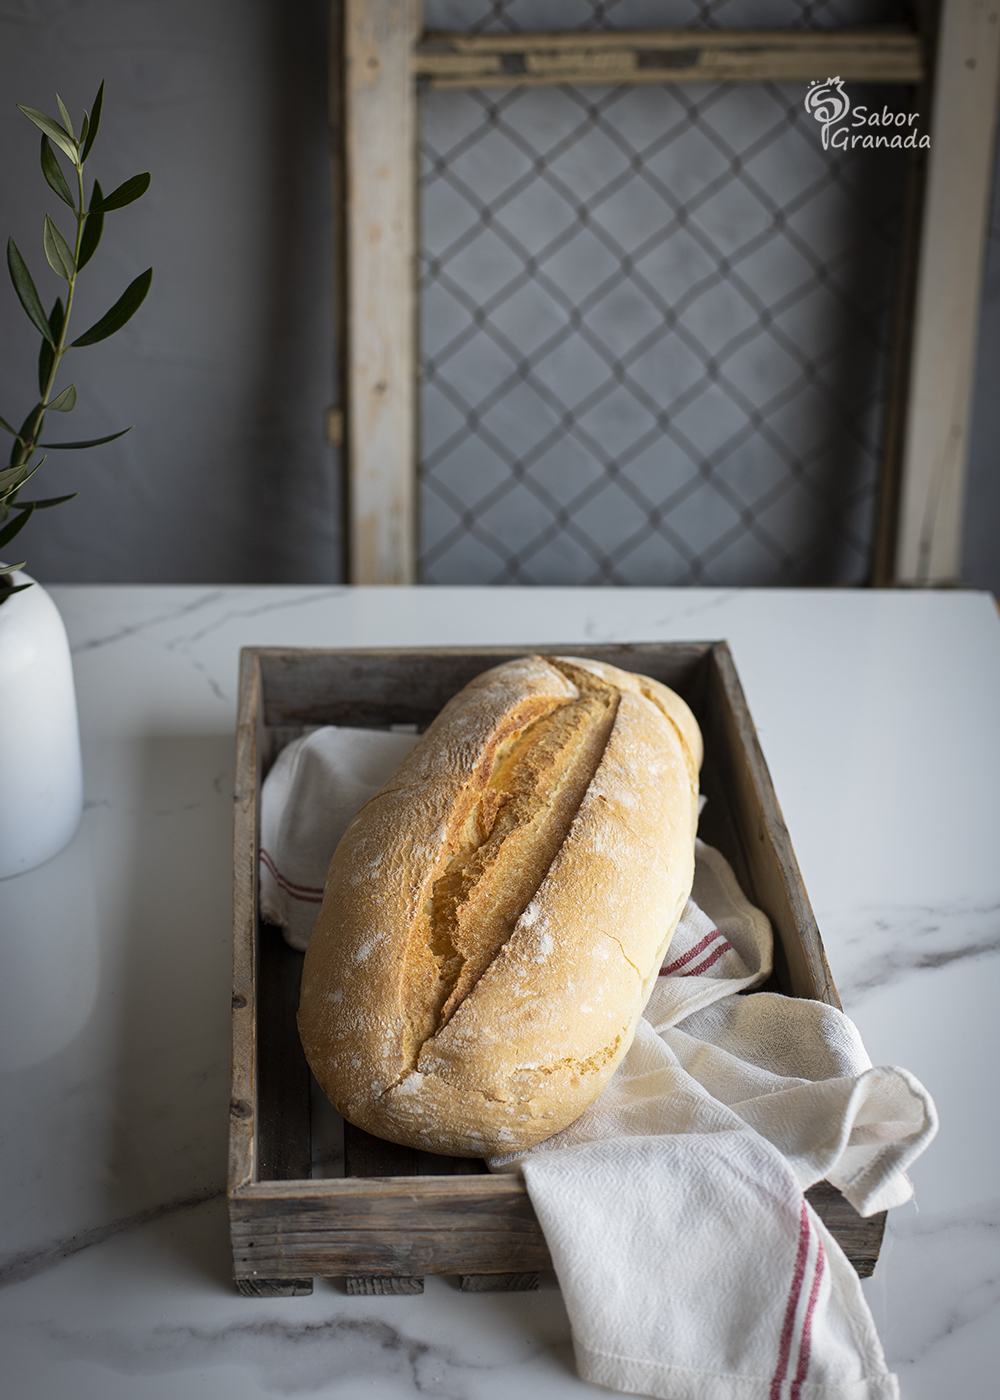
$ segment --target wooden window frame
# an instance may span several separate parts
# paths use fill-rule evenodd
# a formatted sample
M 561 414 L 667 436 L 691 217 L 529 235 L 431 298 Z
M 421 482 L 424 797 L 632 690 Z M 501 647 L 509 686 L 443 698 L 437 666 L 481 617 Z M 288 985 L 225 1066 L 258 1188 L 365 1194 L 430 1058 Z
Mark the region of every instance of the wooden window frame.
M 415 582 L 417 421 L 416 186 L 417 87 L 450 88 L 572 83 L 805 81 L 838 75 L 844 80 L 917 85 L 919 111 L 930 120 L 931 151 L 913 159 L 908 177 L 871 575 L 873 585 L 943 586 L 959 581 L 971 398 L 1000 82 L 1000 0 L 942 0 L 933 29 L 921 37 L 903 30 L 679 30 L 423 35 L 419 0 L 345 0 L 332 8 L 331 83 L 341 320 L 345 576 L 355 584 L 402 584 Z

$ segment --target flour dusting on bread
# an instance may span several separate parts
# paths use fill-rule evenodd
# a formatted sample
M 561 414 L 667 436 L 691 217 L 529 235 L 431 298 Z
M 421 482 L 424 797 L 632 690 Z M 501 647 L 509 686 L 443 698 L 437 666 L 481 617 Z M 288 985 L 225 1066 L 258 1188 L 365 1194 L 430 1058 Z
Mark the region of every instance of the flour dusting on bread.
M 322 909 L 306 957 L 299 1020 L 306 1055 L 323 1089 L 348 1120 L 390 1140 L 462 1156 L 529 1145 L 567 1125 L 600 1092 L 628 1045 L 691 886 L 701 741 L 696 721 L 682 699 L 657 682 L 590 659 L 526 657 L 481 674 L 452 699 L 390 779 L 352 821 L 330 864 Z

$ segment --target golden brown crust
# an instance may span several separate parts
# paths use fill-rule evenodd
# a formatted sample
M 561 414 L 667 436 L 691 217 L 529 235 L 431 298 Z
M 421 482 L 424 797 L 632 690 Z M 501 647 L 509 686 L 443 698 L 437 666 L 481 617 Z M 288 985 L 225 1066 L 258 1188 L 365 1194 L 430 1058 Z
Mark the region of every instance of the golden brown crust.
M 691 886 L 701 736 L 684 701 L 655 681 L 589 659 L 528 657 L 487 671 L 452 699 L 383 789 L 357 814 L 331 861 L 321 914 L 306 956 L 299 1023 L 306 1055 L 321 1086 L 347 1119 L 380 1136 L 435 1151 L 471 1156 L 529 1146 L 568 1124 L 595 1098 L 626 1051 Z

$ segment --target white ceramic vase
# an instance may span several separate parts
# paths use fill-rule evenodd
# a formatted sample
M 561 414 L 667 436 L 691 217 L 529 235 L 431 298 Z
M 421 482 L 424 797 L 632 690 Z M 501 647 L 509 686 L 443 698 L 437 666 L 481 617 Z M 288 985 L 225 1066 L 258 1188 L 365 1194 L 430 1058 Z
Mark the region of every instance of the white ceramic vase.
M 32 869 L 60 852 L 73 836 L 82 814 L 83 792 L 80 740 L 71 658 L 66 631 L 57 608 L 45 589 L 36 583 L 0 604 L 0 879 Z M 32 582 L 26 574 L 14 574 L 15 584 Z

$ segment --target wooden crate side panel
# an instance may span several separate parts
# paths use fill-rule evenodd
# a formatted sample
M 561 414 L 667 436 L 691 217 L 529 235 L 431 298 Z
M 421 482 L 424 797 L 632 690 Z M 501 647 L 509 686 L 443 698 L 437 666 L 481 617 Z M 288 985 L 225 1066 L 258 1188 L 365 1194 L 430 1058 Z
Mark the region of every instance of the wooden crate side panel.
M 261 721 L 259 664 L 252 652 L 244 650 L 241 656 L 234 804 L 234 873 L 233 880 L 234 930 L 232 1004 L 231 1088 L 228 1180 L 230 1190 L 237 1189 L 254 1178 L 254 1109 L 256 1093 L 255 1072 L 256 1046 L 255 961 L 258 753 Z
M 791 994 L 840 1005 L 817 927 L 779 805 L 728 647 L 720 643 L 713 652 L 714 671 L 708 704 L 715 744 L 724 749 L 713 761 L 723 760 L 733 814 L 731 830 L 737 846 L 734 868 L 747 896 L 768 915 L 782 950 Z
M 710 644 L 583 646 L 570 643 L 521 648 L 427 649 L 419 651 L 387 650 L 259 649 L 267 726 L 332 723 L 377 727 L 403 723 L 428 724 L 453 695 L 483 670 L 527 654 L 565 654 L 597 658 L 636 671 L 644 670 L 684 693 L 690 689 Z
M 879 1256 L 886 1220 L 886 1212 L 881 1212 L 869 1217 L 861 1217 L 838 1189 L 828 1182 L 822 1181 L 806 1192 L 806 1198 L 840 1246 L 860 1277 L 866 1278 L 872 1275 Z
M 309 1275 L 396 1276 L 411 1277 L 432 1274 L 524 1273 L 551 1268 L 551 1259 L 524 1185 L 506 1178 L 462 1177 L 354 1179 L 338 1182 L 288 1182 L 284 1189 L 252 1187 L 233 1200 L 232 1224 L 234 1259 L 237 1277 L 269 1276 L 277 1278 Z

